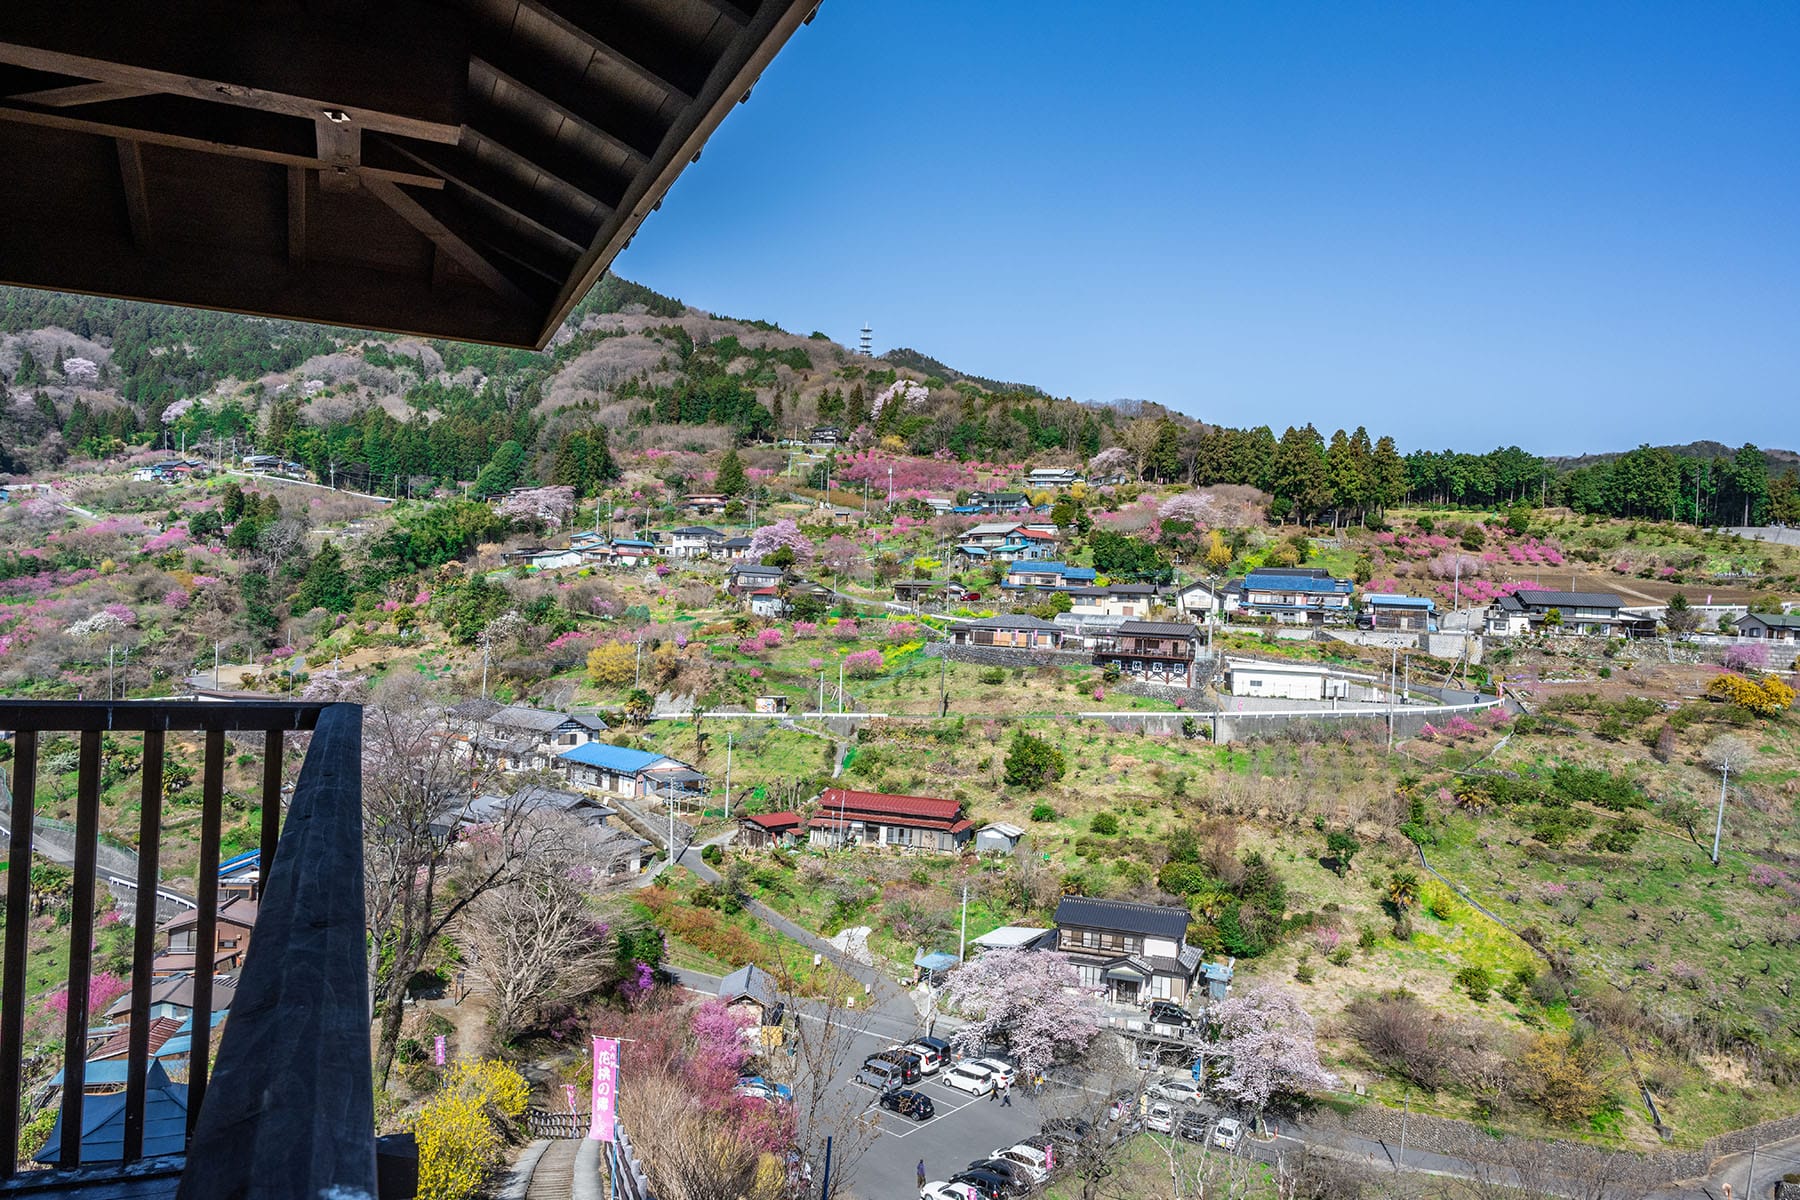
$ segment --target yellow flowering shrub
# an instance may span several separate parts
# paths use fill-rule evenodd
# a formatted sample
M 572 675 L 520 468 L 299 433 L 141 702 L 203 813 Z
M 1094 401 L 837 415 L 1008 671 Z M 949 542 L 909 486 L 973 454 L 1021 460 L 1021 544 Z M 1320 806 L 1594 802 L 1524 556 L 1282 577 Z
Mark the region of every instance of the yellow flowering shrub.
M 1746 709 L 1761 716 L 1773 716 L 1792 706 L 1795 700 L 1795 692 L 1789 685 L 1772 676 L 1758 681 L 1734 674 L 1725 674 L 1714 679 L 1707 687 L 1707 695 Z
M 491 1171 L 502 1163 L 503 1123 L 515 1119 L 525 1111 L 531 1088 L 516 1070 L 494 1059 L 457 1063 L 449 1072 L 440 1091 L 417 1113 L 412 1125 L 419 1152 L 419 1200 L 466 1200 L 482 1187 Z

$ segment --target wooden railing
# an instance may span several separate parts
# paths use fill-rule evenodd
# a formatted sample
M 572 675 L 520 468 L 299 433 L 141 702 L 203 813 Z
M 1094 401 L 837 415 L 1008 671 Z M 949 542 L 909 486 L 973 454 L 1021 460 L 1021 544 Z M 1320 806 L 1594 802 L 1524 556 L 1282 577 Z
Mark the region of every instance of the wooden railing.
M 164 752 L 170 732 L 204 734 L 197 873 L 198 947 L 216 944 L 226 733 L 254 731 L 265 738 L 261 777 L 261 893 L 257 926 L 212 1071 L 207 1032 L 212 1026 L 214 976 L 203 969 L 192 975 L 192 1045 L 188 1075 L 188 1139 L 179 1195 L 186 1200 L 233 1196 L 375 1195 L 375 1154 L 362 879 L 361 712 L 359 706 L 261 702 L 54 702 L 0 704 L 0 729 L 15 733 L 3 969 L 0 992 L 0 1191 L 15 1173 L 21 1110 L 23 1016 L 26 990 L 33 818 L 37 804 L 39 748 L 45 733 L 78 734 L 74 874 L 57 1169 L 81 1168 L 95 900 L 103 732 L 141 732 L 140 811 L 122 1158 L 108 1161 L 122 1169 L 143 1158 L 153 959 L 157 951 L 156 899 L 162 838 Z M 313 734 L 283 827 L 281 796 L 284 735 L 310 729 Z M 32 1173 L 32 1188 L 55 1187 L 56 1174 Z

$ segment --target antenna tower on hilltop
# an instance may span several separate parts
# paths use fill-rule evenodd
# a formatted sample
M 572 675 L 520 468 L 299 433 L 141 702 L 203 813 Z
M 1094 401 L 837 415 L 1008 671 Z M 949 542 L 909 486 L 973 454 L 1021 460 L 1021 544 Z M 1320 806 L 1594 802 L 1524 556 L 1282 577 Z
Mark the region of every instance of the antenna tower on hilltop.
M 872 357 L 872 328 L 869 324 L 865 323 L 860 332 L 858 354 L 864 357 Z

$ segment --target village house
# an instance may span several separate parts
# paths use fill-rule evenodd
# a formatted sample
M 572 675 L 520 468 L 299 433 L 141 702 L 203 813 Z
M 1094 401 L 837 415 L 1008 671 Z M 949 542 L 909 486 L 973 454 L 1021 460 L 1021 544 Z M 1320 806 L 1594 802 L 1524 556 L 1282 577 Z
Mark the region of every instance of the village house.
M 574 786 L 624 798 L 691 799 L 705 795 L 708 777 L 687 764 L 661 754 L 599 742 L 588 742 L 558 756 L 555 762 Z
M 1028 510 L 1031 506 L 1029 497 L 1025 493 L 1004 491 L 996 492 L 977 491 L 970 493 L 969 504 L 981 512 L 998 513 L 1021 512 Z
M 958 536 L 958 547 L 977 547 L 992 549 L 1015 539 L 1025 527 L 1021 522 L 1002 521 L 983 523 L 973 526 Z
M 752 615 L 766 619 L 776 619 L 786 614 L 789 606 L 778 587 L 769 586 L 747 593 L 746 600 L 748 609 Z
M 815 848 L 855 846 L 896 850 L 906 853 L 948 852 L 960 849 L 971 837 L 974 824 L 964 817 L 960 801 L 939 798 L 895 795 L 830 788 L 821 794 L 808 824 L 808 843 Z
M 1200 629 L 1189 623 L 1128 620 L 1096 650 L 1095 661 L 1101 665 L 1116 664 L 1124 675 L 1138 681 L 1182 687 L 1195 687 L 1198 681 L 1196 665 L 1201 638 Z
M 1271 617 L 1283 623 L 1315 624 L 1347 622 L 1352 615 L 1351 598 L 1355 585 L 1351 580 L 1334 578 L 1325 570 L 1314 568 L 1259 568 L 1245 576 L 1241 609 L 1253 615 Z
M 810 438 L 810 444 L 824 446 L 835 446 L 842 440 L 842 431 L 834 425 L 819 425 L 812 428 Z
M 152 981 L 148 997 L 148 1018 L 153 1021 L 160 1018 L 173 1018 L 177 1023 L 191 1019 L 194 1003 L 194 979 L 192 973 Z M 215 1017 L 227 1012 L 234 998 L 237 984 L 234 976 L 215 974 L 212 987 L 212 1009 Z M 103 1014 L 108 1022 L 114 1024 L 127 1024 L 131 1018 L 132 1005 L 130 992 L 126 992 L 113 1001 Z
M 1002 587 L 1009 590 L 1059 590 L 1092 585 L 1098 576 L 1094 568 L 1074 566 L 1057 561 L 1017 562 L 1008 572 Z
M 251 898 L 237 897 L 220 903 L 216 911 L 213 954 L 210 966 L 215 974 L 231 973 L 241 968 L 257 918 L 257 902 Z M 161 978 L 190 973 L 205 966 L 197 949 L 199 910 L 195 909 L 181 913 L 160 927 L 158 932 L 164 937 L 164 945 L 152 961 L 152 976 Z
M 626 568 L 634 568 L 652 560 L 660 555 L 660 549 L 655 542 L 644 539 L 634 539 L 616 538 L 611 542 L 611 557 L 614 564 Z
M 1082 481 L 1082 476 L 1078 470 L 1067 468 L 1034 468 L 1025 475 L 1025 485 L 1027 489 L 1034 492 L 1039 490 L 1054 489 L 1058 490 L 1070 487 Z
M 1227 693 L 1236 696 L 1306 701 L 1347 698 L 1349 681 L 1341 676 L 1333 676 L 1327 668 L 1306 663 L 1229 659 L 1226 664 Z
M 705 493 L 697 493 L 688 495 L 683 502 L 683 509 L 692 516 L 701 517 L 722 515 L 730 504 L 729 498 L 721 494 Z
M 1103 588 L 1085 587 L 1066 589 L 1072 603 L 1069 613 L 1076 618 L 1090 617 L 1147 618 L 1160 600 L 1158 589 L 1152 584 L 1117 584 Z
M 1429 598 L 1389 593 L 1366 593 L 1363 599 L 1363 610 L 1357 621 L 1358 625 L 1371 630 L 1424 632 L 1436 629 L 1435 602 Z
M 763 814 L 744 814 L 739 817 L 735 845 L 743 849 L 755 851 L 792 846 L 805 823 L 797 812 L 784 811 Z
M 1023 828 L 1006 823 L 996 822 L 985 826 L 976 831 L 974 847 L 977 853 L 1011 854 L 1018 846 L 1025 833 Z
M 762 968 L 752 963 L 739 968 L 721 979 L 717 989 L 717 998 L 730 1010 L 747 1012 L 757 1025 L 779 1024 L 782 1005 L 775 980 Z
M 701 526 L 693 526 L 671 530 L 668 535 L 668 552 L 671 557 L 682 559 L 696 559 L 710 556 L 714 549 L 723 545 L 727 535 L 718 530 Z
M 738 562 L 732 565 L 727 576 L 726 590 L 732 596 L 741 597 L 763 589 L 779 587 L 786 577 L 786 572 L 782 567 L 766 566 L 758 563 Z
M 1738 618 L 1734 628 L 1739 637 L 1785 642 L 1800 641 L 1800 613 L 1747 613 Z
M 749 554 L 753 539 L 746 535 L 739 535 L 728 538 L 715 549 L 715 557 L 722 557 L 734 561 L 742 560 Z
M 1019 650 L 1054 650 L 1062 648 L 1064 630 L 1054 623 L 1034 616 L 1020 614 L 998 616 L 958 622 L 950 627 L 949 632 L 953 645 L 988 647 Z
M 1485 631 L 1492 636 L 1511 636 L 1549 631 L 1571 634 L 1609 635 L 1621 631 L 1622 598 L 1614 594 L 1526 589 L 1502 597 L 1487 609 Z
M 599 716 L 538 709 L 526 706 L 505 706 L 496 708 L 473 720 L 474 729 L 466 736 L 470 753 L 491 758 L 503 771 L 541 770 L 549 768 L 557 755 L 563 751 L 590 742 L 608 727 Z M 458 709 L 451 709 L 453 719 Z
M 504 552 L 503 559 L 509 566 L 522 566 L 532 570 L 554 570 L 580 566 L 584 561 L 583 552 L 572 547 L 557 548 L 538 546 L 530 546 Z
M 1065 895 L 1058 904 L 1055 916 L 1057 931 L 1056 949 L 1073 960 L 1084 988 L 1103 993 L 1108 1002 L 1129 1005 L 1164 999 L 1185 1005 L 1201 967 L 1202 951 L 1184 941 L 1191 917 L 1186 908 Z
M 1186 616 L 1204 616 L 1212 614 L 1228 614 L 1238 610 L 1242 598 L 1243 588 L 1241 579 L 1227 581 L 1197 580 L 1177 586 L 1169 595 L 1170 601 L 1177 611 Z

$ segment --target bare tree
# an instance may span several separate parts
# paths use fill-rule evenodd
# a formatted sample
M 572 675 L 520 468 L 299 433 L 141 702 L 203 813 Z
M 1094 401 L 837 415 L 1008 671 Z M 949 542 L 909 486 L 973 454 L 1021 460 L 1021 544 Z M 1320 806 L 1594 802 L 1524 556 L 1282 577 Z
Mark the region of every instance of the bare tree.
M 487 984 L 495 1036 L 503 1041 L 530 1024 L 546 1001 L 580 993 L 598 979 L 605 952 L 605 936 L 585 893 L 573 877 L 569 858 L 557 853 L 531 859 L 511 882 L 488 890 L 470 902 L 464 921 L 464 938 L 475 953 L 475 968 Z M 579 842 L 579 829 L 568 831 L 571 847 Z
M 450 924 L 488 890 L 510 884 L 528 860 L 547 845 L 546 830 L 514 805 L 484 816 L 479 838 L 464 840 L 457 836 L 482 779 L 450 729 L 441 702 L 418 676 L 397 675 L 384 682 L 365 714 L 363 759 L 366 905 L 370 929 L 369 967 L 379 1018 L 375 1055 L 375 1078 L 385 1084 L 400 1035 L 406 989 Z
M 1113 1193 L 1120 1181 L 1119 1172 L 1137 1122 L 1137 1109 L 1143 1078 L 1135 1069 L 1131 1048 L 1117 1035 L 1104 1035 L 1094 1038 L 1076 1068 L 1072 1087 L 1055 1080 L 1042 1101 L 1046 1129 L 1056 1140 L 1058 1168 L 1076 1189 L 1081 1200 L 1097 1200 Z M 1121 1192 L 1135 1192 L 1135 1187 L 1124 1187 Z
M 620 1096 L 621 1116 L 631 1132 L 634 1149 L 641 1155 L 650 1178 L 652 1193 L 660 1200 L 779 1200 L 787 1183 L 780 1173 L 764 1169 L 764 1157 L 751 1142 L 735 1135 L 727 1123 L 705 1106 L 696 1104 L 692 1088 L 678 1074 L 668 1073 L 636 1077 Z
M 257 548 L 269 561 L 271 577 L 279 577 L 282 563 L 303 545 L 307 527 L 299 520 L 284 516 L 271 524 L 258 535 Z
M 879 1127 L 860 1088 L 845 1088 L 843 1082 L 856 1052 L 856 1040 L 866 1029 L 866 1012 L 849 1005 L 856 994 L 852 980 L 833 972 L 822 996 L 801 996 L 801 967 L 798 961 L 784 964 L 777 978 L 784 1015 L 780 1046 L 769 1049 L 770 1069 L 791 1086 L 797 1152 L 805 1163 L 823 1165 L 827 1138 L 831 1139 L 831 1175 L 822 1194 L 823 1200 L 850 1196 L 859 1162 L 879 1136 Z

